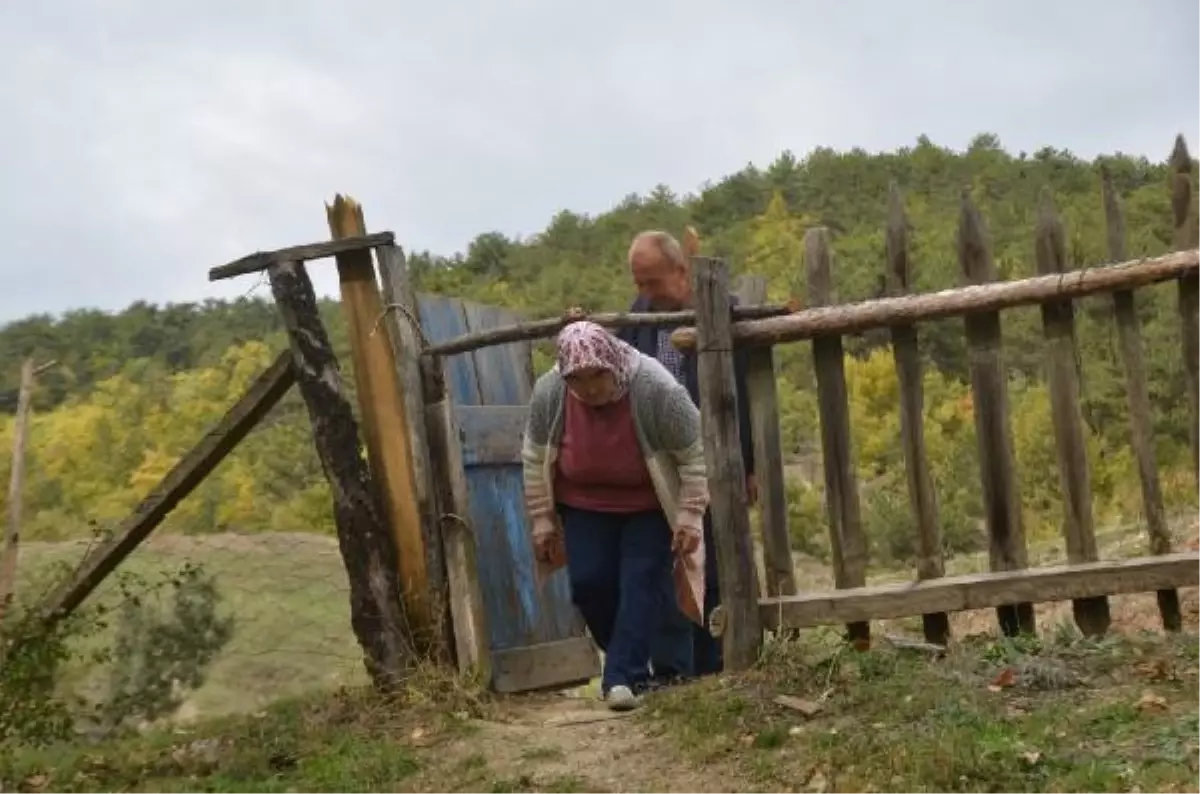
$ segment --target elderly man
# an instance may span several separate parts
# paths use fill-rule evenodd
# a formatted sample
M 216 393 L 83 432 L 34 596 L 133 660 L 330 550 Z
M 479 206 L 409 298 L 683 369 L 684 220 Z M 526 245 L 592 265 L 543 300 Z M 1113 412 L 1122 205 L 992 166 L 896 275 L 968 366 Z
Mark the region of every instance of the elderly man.
M 635 312 L 675 311 L 693 306 L 693 291 L 689 259 L 676 239 L 665 231 L 645 231 L 635 237 L 629 250 L 628 263 L 639 294 L 629 311 Z M 653 648 L 651 662 L 656 680 L 662 683 L 679 678 L 720 672 L 723 667 L 720 643 L 707 630 L 688 621 L 679 610 L 671 589 L 667 612 L 663 617 L 662 628 Z M 697 361 L 694 353 L 680 352 L 671 345 L 669 336 L 674 327 L 641 327 L 621 329 L 619 337 L 647 355 L 657 358 L 686 388 L 694 403 L 700 405 Z M 735 355 L 735 378 L 738 395 L 738 411 L 742 453 L 747 479 L 747 498 L 752 505 L 756 497 L 748 404 L 746 394 L 746 366 L 744 355 Z M 719 588 L 711 514 L 706 513 L 704 523 L 706 566 L 705 621 L 719 602 Z

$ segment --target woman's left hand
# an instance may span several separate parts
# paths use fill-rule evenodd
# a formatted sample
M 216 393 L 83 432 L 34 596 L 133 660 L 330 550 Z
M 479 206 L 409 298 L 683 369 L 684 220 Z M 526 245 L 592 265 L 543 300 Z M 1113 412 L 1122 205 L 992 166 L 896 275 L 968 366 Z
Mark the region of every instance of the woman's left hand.
M 701 540 L 701 532 L 696 528 L 685 525 L 680 525 L 673 531 L 672 546 L 672 551 L 677 554 L 687 555 L 692 553 L 699 548 Z

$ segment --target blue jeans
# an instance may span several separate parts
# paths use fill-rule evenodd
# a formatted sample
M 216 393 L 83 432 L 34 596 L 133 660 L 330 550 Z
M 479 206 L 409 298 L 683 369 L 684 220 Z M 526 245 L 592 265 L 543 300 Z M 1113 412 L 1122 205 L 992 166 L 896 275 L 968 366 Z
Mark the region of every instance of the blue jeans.
M 704 517 L 705 559 L 704 627 L 699 626 L 686 617 L 679 608 L 675 595 L 672 576 L 666 576 L 662 585 L 664 596 L 659 628 L 652 646 L 651 658 L 656 679 L 702 676 L 718 673 L 723 670 L 723 654 L 720 640 L 712 636 L 707 627 L 708 618 L 720 602 L 719 582 L 711 513 L 706 512 Z
M 602 679 L 602 691 L 606 693 L 615 685 L 624 685 L 636 690 L 644 685 L 649 675 L 650 646 L 662 611 L 662 580 L 669 580 L 672 562 L 670 526 L 661 510 L 625 514 L 596 512 L 559 505 L 558 510 L 564 528 L 572 601 L 580 611 L 595 642 L 606 655 Z

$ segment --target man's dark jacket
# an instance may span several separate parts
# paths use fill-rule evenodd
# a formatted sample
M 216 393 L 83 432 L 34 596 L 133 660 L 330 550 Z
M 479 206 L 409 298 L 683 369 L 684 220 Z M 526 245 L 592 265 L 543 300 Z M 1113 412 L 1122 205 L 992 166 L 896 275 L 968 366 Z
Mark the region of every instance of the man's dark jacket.
M 736 397 L 741 451 L 746 475 L 754 474 L 754 461 L 746 381 L 747 373 L 747 358 L 744 350 L 734 352 L 735 383 L 737 393 Z M 617 336 L 651 358 L 657 358 L 657 337 L 663 327 L 643 326 L 619 329 Z M 699 390 L 697 358 L 694 351 L 681 351 L 684 377 L 683 382 L 694 403 L 699 407 Z M 640 297 L 634 301 L 629 311 L 633 313 L 651 312 L 648 300 Z M 737 296 L 731 296 L 731 310 L 738 302 Z

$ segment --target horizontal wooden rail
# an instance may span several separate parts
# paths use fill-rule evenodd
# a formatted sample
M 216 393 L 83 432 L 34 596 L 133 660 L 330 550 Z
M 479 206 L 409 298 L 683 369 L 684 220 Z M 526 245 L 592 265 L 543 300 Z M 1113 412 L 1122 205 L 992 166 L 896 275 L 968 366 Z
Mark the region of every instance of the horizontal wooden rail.
M 1186 552 L 1158 556 L 1021 570 L 972 574 L 913 582 L 893 583 L 795 596 L 760 599 L 761 618 L 764 629 L 779 630 L 914 616 L 931 613 L 983 609 L 1024 602 L 1042 603 L 1116 594 L 1149 592 L 1180 587 L 1193 587 L 1200 584 L 1200 552 Z
M 253 253 L 227 264 L 210 268 L 208 275 L 209 281 L 221 280 L 256 272 L 264 271 L 273 265 L 285 262 L 301 262 L 331 257 L 340 254 L 394 243 L 394 234 L 389 231 L 290 247 L 273 251 Z
M 671 326 L 695 322 L 695 312 L 690 310 L 668 312 L 575 314 L 567 314 L 560 317 L 531 321 L 484 331 L 465 334 L 428 347 L 423 353 L 433 356 L 445 356 L 464 353 L 491 346 L 551 337 L 570 323 L 585 319 L 608 328 L 651 326 Z M 784 305 L 767 304 L 755 306 L 734 307 L 734 319 L 745 320 L 775 317 L 789 313 L 791 309 Z
M 1200 250 L 1192 249 L 1155 257 L 1007 282 L 995 282 L 928 293 L 899 296 L 803 310 L 781 316 L 736 322 L 733 328 L 734 345 L 750 347 L 809 339 L 817 336 L 859 333 L 870 329 L 1057 301 L 1080 298 L 1092 294 L 1133 289 L 1195 273 L 1200 269 Z M 695 348 L 696 332 L 694 327 L 676 329 L 671 340 L 678 349 L 689 350 Z

